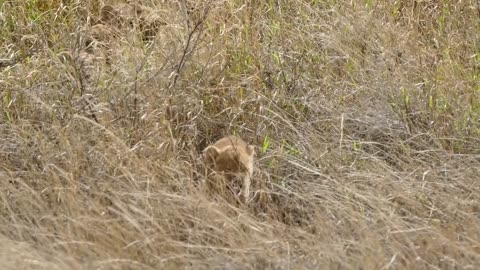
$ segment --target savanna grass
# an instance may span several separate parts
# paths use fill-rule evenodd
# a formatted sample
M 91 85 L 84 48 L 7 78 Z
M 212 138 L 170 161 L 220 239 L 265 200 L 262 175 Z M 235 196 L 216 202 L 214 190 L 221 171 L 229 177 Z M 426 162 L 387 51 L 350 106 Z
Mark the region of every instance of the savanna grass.
M 141 1 L 145 5 L 154 8 L 165 22 L 153 41 L 144 41 L 135 25 L 121 29 L 121 35 L 87 54 L 85 41 L 100 12 L 100 1 L 0 1 L 0 124 L 0 269 L 476 269 L 480 264 L 480 141 L 480 8 L 476 1 L 307 1 L 295 0 L 263 1 Z M 226 134 L 236 134 L 257 147 L 257 162 L 251 188 L 250 204 L 234 204 L 228 190 L 212 195 L 204 184 L 205 172 L 201 151 L 208 145 Z

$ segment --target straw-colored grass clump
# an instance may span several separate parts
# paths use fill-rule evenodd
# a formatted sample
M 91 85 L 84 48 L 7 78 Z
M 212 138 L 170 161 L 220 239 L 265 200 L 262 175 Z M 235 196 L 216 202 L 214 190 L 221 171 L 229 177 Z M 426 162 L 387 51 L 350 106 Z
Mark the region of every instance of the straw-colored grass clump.
M 0 1 L 0 240 L 0 269 L 477 269 L 480 264 L 480 143 L 480 19 L 478 1 L 240 1 L 100 1 L 53 0 L 47 1 Z M 228 176 L 228 172 L 206 162 L 204 149 L 230 133 L 255 146 L 255 158 L 235 163 L 240 182 Z

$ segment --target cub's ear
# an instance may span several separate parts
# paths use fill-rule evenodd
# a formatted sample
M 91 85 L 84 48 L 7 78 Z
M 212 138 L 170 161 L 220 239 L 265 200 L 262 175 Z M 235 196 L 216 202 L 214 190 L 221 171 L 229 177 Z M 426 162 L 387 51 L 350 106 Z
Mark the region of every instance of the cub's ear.
M 104 22 L 108 22 L 114 19 L 114 17 L 118 15 L 116 11 L 113 6 L 107 4 L 101 8 L 100 16 L 101 14 L 101 20 Z
M 217 147 L 213 146 L 208 146 L 208 147 L 203 150 L 205 151 L 203 151 L 207 160 L 215 160 L 220 153 L 220 151 Z
M 256 154 L 255 151 L 255 147 L 252 145 L 248 145 L 246 149 L 247 154 L 251 156 L 255 155 Z
M 142 7 L 139 4 L 135 3 L 131 6 L 133 6 L 134 11 L 136 15 L 136 16 L 140 16 L 144 11 Z

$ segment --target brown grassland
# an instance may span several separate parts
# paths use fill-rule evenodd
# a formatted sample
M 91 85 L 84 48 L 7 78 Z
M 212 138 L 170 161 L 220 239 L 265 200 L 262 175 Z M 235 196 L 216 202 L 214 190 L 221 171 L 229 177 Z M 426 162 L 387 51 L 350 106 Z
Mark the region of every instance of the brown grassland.
M 198 0 L 141 0 L 155 14 L 157 30 L 140 29 L 135 22 L 113 29 L 95 27 L 112 35 L 86 49 L 93 25 L 99 20 L 102 5 L 123 2 L 104 0 L 0 0 L 0 269 L 227 269 L 480 269 L 480 3 L 475 0 L 351 0 Z M 235 134 L 256 147 L 256 161 L 248 205 L 239 203 L 228 183 L 207 185 L 202 149 L 226 134 Z M 148 39 L 143 36 L 144 31 L 154 35 Z

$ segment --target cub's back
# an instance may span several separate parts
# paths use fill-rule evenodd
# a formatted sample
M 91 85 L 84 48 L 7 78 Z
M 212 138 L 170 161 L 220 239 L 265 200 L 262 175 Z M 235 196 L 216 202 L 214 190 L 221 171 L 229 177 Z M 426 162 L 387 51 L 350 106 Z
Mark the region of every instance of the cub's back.
M 228 147 L 232 145 L 240 149 L 246 149 L 248 145 L 247 144 L 247 143 L 237 136 L 231 135 L 221 139 L 214 143 L 214 146 L 218 148 L 220 150 L 224 150 Z

